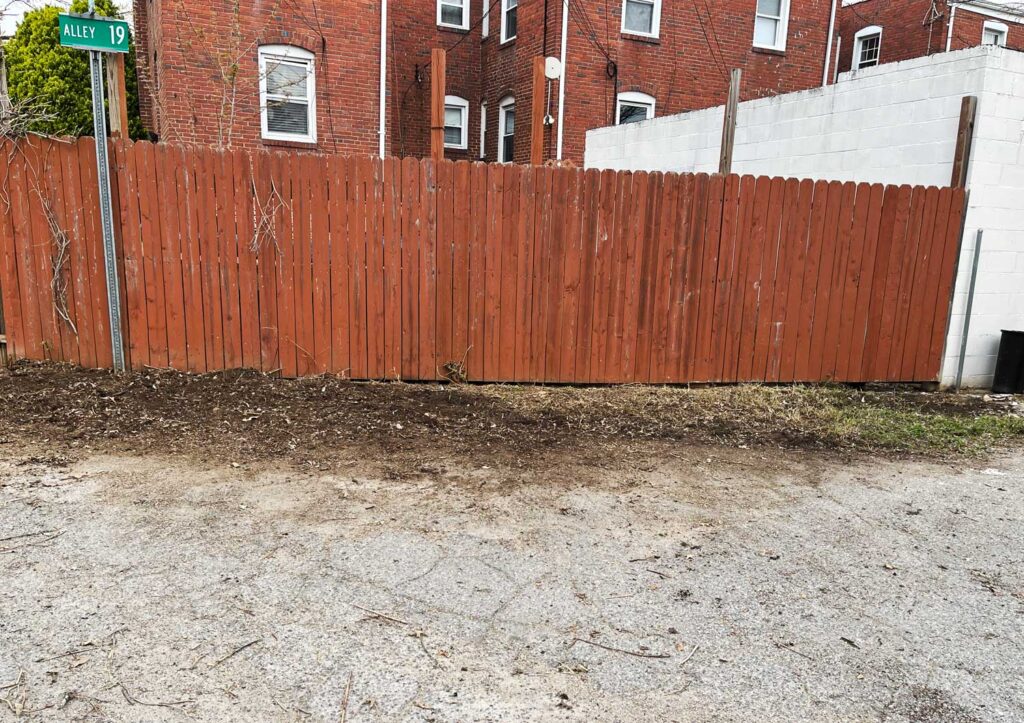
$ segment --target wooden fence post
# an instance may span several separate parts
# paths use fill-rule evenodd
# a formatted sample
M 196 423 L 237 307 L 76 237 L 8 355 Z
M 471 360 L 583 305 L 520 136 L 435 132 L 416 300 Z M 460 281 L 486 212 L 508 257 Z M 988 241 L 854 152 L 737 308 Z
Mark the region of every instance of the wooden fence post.
M 977 96 L 965 96 L 962 100 L 960 117 L 953 163 L 951 186 L 955 188 L 962 188 L 966 186 L 974 135 L 977 111 Z
M 112 136 L 127 139 L 129 135 L 124 55 L 117 53 L 107 53 L 105 57 L 109 107 L 110 129 Z
M 431 61 L 431 158 L 438 162 L 444 159 L 445 96 L 446 92 L 446 50 L 436 48 L 432 50 Z
M 530 163 L 535 166 L 543 165 L 544 119 L 546 114 L 545 95 L 547 81 L 545 73 L 545 58 L 541 56 L 536 56 L 533 61 L 532 100 L 531 117 L 531 146 Z
M 731 73 L 728 99 L 725 109 L 722 138 L 719 173 L 726 175 L 732 173 L 732 166 L 739 97 L 742 78 L 742 69 L 733 69 Z

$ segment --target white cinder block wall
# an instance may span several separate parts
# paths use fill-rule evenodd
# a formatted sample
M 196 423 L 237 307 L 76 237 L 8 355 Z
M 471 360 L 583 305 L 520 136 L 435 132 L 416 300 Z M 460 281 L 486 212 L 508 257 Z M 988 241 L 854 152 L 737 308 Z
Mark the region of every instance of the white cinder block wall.
M 740 104 L 733 171 L 746 174 L 897 184 L 949 185 L 961 102 L 965 94 L 979 97 L 979 113 L 969 178 L 971 196 L 942 377 L 944 385 L 955 380 L 976 230 L 985 232 L 963 382 L 969 386 L 990 387 L 1001 328 L 1024 329 L 1024 53 L 991 46 L 946 53 L 844 74 L 836 85 Z M 688 172 L 717 171 L 723 109 L 717 108 L 588 132 L 584 162 L 588 168 Z

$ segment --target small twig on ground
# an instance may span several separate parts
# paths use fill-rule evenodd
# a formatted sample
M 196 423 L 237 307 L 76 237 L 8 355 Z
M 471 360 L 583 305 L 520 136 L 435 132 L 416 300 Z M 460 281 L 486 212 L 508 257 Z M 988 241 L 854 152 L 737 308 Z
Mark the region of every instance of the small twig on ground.
M 350 696 L 353 679 L 353 673 L 350 672 L 343 697 L 342 704 L 340 723 L 346 723 Z
M 578 642 L 586 644 L 613 652 L 621 653 L 641 658 L 654 659 L 669 659 L 671 656 L 667 654 L 652 654 L 627 650 L 606 645 L 593 641 L 582 639 L 577 637 L 573 639 L 573 645 Z
M 778 648 L 784 650 L 791 652 L 800 656 L 808 660 L 814 661 L 814 658 L 800 651 L 795 649 L 791 644 L 784 644 L 773 641 L 773 645 Z
M 0 538 L 0 542 L 5 542 L 17 539 L 53 533 L 57 531 L 56 529 L 49 529 L 40 531 L 20 534 L 2 538 Z
M 349 603 L 354 607 L 375 617 L 381 618 L 388 621 L 403 625 L 412 626 L 410 622 L 364 607 L 354 603 Z
M 226 655 L 210 664 L 211 668 L 216 667 L 248 648 L 262 642 L 262 638 L 251 641 L 235 649 Z
M 35 541 L 13 546 L 11 547 L 0 549 L 0 554 L 11 552 L 22 548 L 41 545 L 51 541 L 59 537 L 64 534 L 64 531 L 60 531 L 55 534 L 42 540 Z
M 695 644 L 693 648 L 689 654 L 680 662 L 679 666 L 685 665 L 696 653 L 699 649 L 699 644 Z
M 169 702 L 149 702 L 143 701 L 131 695 L 123 683 L 119 682 L 117 684 L 125 700 L 131 705 L 140 705 L 154 707 L 172 707 L 196 702 L 193 699 Z

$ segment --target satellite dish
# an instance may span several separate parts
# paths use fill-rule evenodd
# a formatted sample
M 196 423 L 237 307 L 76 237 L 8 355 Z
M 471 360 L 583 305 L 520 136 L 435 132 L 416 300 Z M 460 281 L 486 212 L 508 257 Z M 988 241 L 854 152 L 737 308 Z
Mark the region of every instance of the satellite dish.
M 545 60 L 545 75 L 547 79 L 552 80 L 560 78 L 562 74 L 562 68 L 560 60 L 555 57 L 547 57 Z

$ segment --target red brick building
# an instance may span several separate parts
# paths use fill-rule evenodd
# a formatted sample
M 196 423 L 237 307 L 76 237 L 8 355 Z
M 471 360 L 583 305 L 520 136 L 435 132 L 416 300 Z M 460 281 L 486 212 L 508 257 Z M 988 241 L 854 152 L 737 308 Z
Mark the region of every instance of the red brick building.
M 457 159 L 524 162 L 529 156 L 533 57 L 563 57 L 562 36 L 566 36 L 564 81 L 550 80 L 546 93 L 545 158 L 582 159 L 585 132 L 592 128 L 717 105 L 725 101 L 730 68 L 744 69 L 743 99 L 784 93 L 821 84 L 826 73 L 832 0 L 607 0 L 372 0 L 206 0 L 134 0 L 143 118 L 161 139 L 249 148 L 286 145 L 333 152 L 372 153 L 380 151 L 382 76 L 384 80 L 384 141 L 387 154 L 423 156 L 429 152 L 430 50 L 437 47 L 447 49 L 446 157 Z M 382 34 L 382 12 L 388 15 Z
M 838 15 L 837 35 L 840 39 L 839 71 L 856 69 L 985 44 L 995 44 L 1024 50 L 1024 4 L 1014 0 L 842 0 Z

